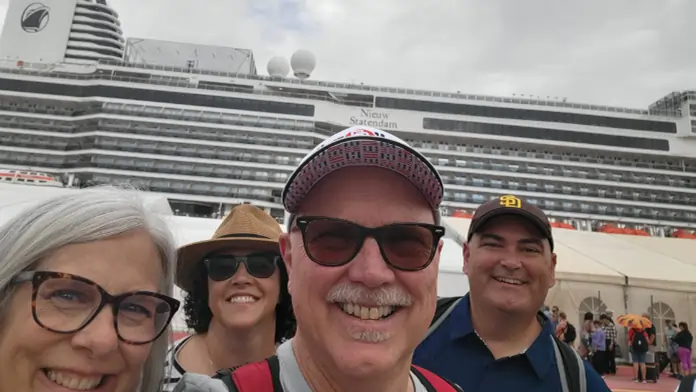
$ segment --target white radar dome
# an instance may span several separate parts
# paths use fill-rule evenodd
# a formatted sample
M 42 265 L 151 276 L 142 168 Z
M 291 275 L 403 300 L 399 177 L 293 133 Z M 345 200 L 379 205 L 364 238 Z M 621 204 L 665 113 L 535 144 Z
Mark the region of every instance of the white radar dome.
M 270 77 L 278 77 L 283 78 L 287 76 L 290 70 L 290 66 L 286 58 L 279 56 L 273 56 L 269 61 L 267 65 L 267 71 Z
M 300 79 L 306 79 L 310 76 L 316 65 L 316 59 L 314 54 L 307 50 L 301 49 L 292 54 L 290 62 L 295 76 Z

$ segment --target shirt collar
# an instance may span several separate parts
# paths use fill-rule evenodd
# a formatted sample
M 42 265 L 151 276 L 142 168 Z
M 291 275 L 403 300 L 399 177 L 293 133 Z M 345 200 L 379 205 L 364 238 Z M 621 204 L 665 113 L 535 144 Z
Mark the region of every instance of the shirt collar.
M 538 378 L 542 379 L 546 374 L 551 366 L 555 363 L 555 351 L 553 346 L 555 343 L 552 338 L 555 332 L 551 322 L 544 316 L 542 312 L 538 312 L 538 318 L 542 324 L 542 329 L 540 333 L 529 348 L 522 355 L 526 357 L 533 368 Z M 458 340 L 475 333 L 471 317 L 470 304 L 470 296 L 468 293 L 462 299 L 450 315 L 452 324 L 455 328 L 451 328 L 450 335 L 450 340 Z

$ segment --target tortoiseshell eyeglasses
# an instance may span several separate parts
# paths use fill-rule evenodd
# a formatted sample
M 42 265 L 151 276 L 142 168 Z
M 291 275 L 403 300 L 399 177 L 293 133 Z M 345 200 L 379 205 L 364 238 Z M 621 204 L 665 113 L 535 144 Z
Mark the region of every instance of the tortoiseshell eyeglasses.
M 35 322 L 44 329 L 57 333 L 66 334 L 76 333 L 90 324 L 107 304 L 112 306 L 114 325 L 119 340 L 134 345 L 147 344 L 157 339 L 166 329 L 181 304 L 178 300 L 162 294 L 146 291 L 137 291 L 114 295 L 110 294 L 99 285 L 86 278 L 66 273 L 43 271 L 28 271 L 19 274 L 12 282 L 16 284 L 32 281 L 32 312 Z

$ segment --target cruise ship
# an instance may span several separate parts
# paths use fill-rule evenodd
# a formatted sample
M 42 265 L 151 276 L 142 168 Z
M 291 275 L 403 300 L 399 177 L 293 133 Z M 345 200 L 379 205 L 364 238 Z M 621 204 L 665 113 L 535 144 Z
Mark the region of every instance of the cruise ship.
M 316 64 L 313 54 L 299 50 L 289 61 L 274 57 L 267 66 L 268 75 L 260 74 L 251 50 L 124 37 L 117 12 L 104 0 L 11 0 L 0 40 L 0 167 L 51 174 L 72 188 L 126 182 L 166 196 L 177 215 L 220 217 L 238 203 L 254 203 L 282 221 L 284 216 L 280 198 L 285 180 L 304 155 L 325 137 L 351 124 L 373 126 L 395 133 L 426 155 L 441 173 L 447 187 L 441 213 L 467 217 L 481 202 L 509 192 L 522 196 L 546 210 L 557 226 L 586 231 L 621 231 L 658 237 L 693 232 L 696 222 L 696 91 L 672 92 L 643 110 L 518 97 L 498 97 L 319 81 L 310 78 Z

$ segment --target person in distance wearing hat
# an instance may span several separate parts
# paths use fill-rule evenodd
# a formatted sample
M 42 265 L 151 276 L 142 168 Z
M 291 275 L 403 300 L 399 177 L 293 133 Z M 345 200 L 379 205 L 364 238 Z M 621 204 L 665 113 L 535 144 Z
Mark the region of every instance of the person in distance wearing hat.
M 574 350 L 562 342 L 555 340 L 555 331 L 551 321 L 540 312 L 549 290 L 555 283 L 556 258 L 551 225 L 545 213 L 534 205 L 514 195 L 503 195 L 481 205 L 472 216 L 466 243 L 463 248 L 463 270 L 468 277 L 470 293 L 453 302 L 446 316 L 416 350 L 414 362 L 458 383 L 468 392 L 520 390 L 540 392 L 610 392 L 605 383 L 589 364 L 583 362 Z M 449 299 L 440 299 L 441 304 Z
M 176 342 L 171 346 L 165 376 L 169 376 L 164 391 L 171 391 L 185 372 L 214 375 L 220 369 L 237 367 L 246 363 L 260 361 L 274 354 L 278 344 L 294 334 L 294 319 L 290 296 L 287 290 L 287 272 L 279 254 L 278 239 L 282 231 L 277 221 L 261 209 L 248 204 L 243 204 L 231 209 L 210 240 L 189 244 L 180 248 L 176 279 L 177 285 L 187 292 L 184 303 L 187 324 L 195 333 Z
M 267 361 L 268 366 L 253 364 L 236 369 L 231 390 L 250 390 L 264 379 L 281 387 L 255 388 L 254 392 L 322 392 L 326 391 L 343 392 L 454 392 L 460 389 L 432 373 L 411 365 L 413 351 L 425 334 L 435 310 L 438 264 L 445 230 L 440 224 L 438 209 L 443 196 L 443 185 L 440 177 L 430 162 L 400 139 L 377 129 L 366 127 L 352 127 L 336 134 L 319 145 L 303 160 L 287 182 L 281 199 L 289 215 L 287 232 L 279 238 L 281 252 L 289 273 L 289 288 L 297 321 L 296 336 L 278 347 L 276 359 Z M 176 391 L 226 391 L 216 383 L 190 377 L 181 381 L 187 385 Z M 274 372 L 272 363 L 279 364 Z

